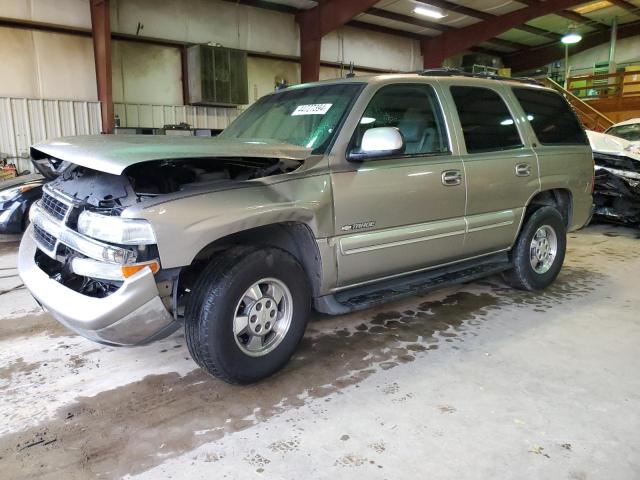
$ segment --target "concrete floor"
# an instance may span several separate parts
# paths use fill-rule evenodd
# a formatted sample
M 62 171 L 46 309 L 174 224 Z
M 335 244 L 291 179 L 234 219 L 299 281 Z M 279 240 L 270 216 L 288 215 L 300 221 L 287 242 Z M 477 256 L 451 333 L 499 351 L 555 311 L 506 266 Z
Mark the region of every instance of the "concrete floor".
M 594 226 L 570 236 L 566 265 L 556 284 L 544 293 L 531 294 L 510 290 L 495 278 L 337 318 L 319 317 L 311 324 L 299 353 L 281 375 L 252 387 L 232 387 L 204 375 L 189 358 L 182 334 L 177 334 L 157 344 L 137 349 L 115 349 L 97 345 L 68 332 L 39 311 L 23 288 L 0 295 L 0 478 L 58 479 L 131 477 L 153 479 L 289 478 L 574 479 L 640 479 L 640 295 L 640 245 L 637 232 L 612 226 Z M 15 273 L 15 244 L 0 245 L 0 292 L 20 285 Z

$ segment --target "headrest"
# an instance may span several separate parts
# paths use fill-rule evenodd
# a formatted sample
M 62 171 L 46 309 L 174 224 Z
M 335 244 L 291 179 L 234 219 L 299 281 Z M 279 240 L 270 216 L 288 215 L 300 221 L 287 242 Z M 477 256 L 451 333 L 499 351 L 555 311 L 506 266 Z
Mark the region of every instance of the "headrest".
M 421 141 L 428 124 L 426 116 L 417 109 L 409 109 L 397 125 L 407 143 L 417 142 Z

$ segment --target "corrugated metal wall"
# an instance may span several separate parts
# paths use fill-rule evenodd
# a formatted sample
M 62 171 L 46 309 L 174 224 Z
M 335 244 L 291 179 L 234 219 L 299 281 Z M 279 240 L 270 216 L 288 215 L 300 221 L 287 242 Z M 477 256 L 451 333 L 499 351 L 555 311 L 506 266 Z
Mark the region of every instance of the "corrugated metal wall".
M 203 107 L 179 105 L 165 105 L 131 104 L 115 103 L 115 114 L 119 117 L 121 127 L 138 128 L 160 128 L 168 124 L 177 124 L 184 122 L 195 128 L 224 129 L 239 115 L 241 109 L 231 108 Z
M 0 97 L 0 157 L 9 158 L 11 162 L 16 164 L 19 172 L 26 170 L 33 170 L 29 160 L 29 146 L 48 138 L 77 135 L 96 134 L 101 132 L 101 118 L 99 102 L 33 99 L 9 97 Z
M 32 99 L 11 97 L 0 97 L 0 157 L 7 158 L 17 165 L 18 171 L 33 170 L 29 160 L 29 147 L 33 144 L 49 138 L 78 135 L 99 134 L 101 130 L 100 102 Z M 192 106 L 127 104 L 117 103 L 114 108 L 122 127 L 148 127 L 161 128 L 166 124 L 176 124 L 184 122 L 195 128 L 225 129 L 238 115 L 242 110 L 231 108 L 198 107 Z

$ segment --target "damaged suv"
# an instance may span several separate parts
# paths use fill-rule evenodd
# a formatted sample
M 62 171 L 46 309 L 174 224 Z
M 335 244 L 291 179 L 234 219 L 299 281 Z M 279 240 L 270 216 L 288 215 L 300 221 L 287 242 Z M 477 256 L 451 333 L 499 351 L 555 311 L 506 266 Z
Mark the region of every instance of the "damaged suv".
M 594 216 L 602 220 L 634 226 L 640 226 L 640 119 L 633 119 L 613 126 L 604 133 L 586 131 L 594 154 L 595 170 L 594 199 Z
M 593 178 L 592 154 L 584 132 L 565 100 L 554 91 L 522 81 L 479 78 L 438 70 L 415 74 L 355 78 L 301 85 L 273 93 L 257 101 L 217 138 L 106 136 L 64 138 L 31 147 L 32 159 L 58 176 L 44 187 L 42 200 L 31 209 L 31 225 L 20 246 L 19 271 L 26 286 L 53 317 L 83 336 L 104 344 L 130 346 L 149 343 L 183 327 L 191 357 L 206 371 L 228 382 L 249 383 L 269 376 L 285 365 L 303 336 L 312 307 L 326 313 L 341 314 L 457 282 L 468 281 L 499 272 L 517 289 L 542 290 L 557 277 L 565 255 L 566 231 L 581 228 L 590 218 Z

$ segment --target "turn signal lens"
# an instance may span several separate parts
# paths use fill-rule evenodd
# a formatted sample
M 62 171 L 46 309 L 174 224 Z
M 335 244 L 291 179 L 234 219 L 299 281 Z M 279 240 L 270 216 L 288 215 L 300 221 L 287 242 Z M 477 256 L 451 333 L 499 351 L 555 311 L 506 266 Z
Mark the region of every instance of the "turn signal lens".
M 150 268 L 153 274 L 157 273 L 160 268 L 158 261 L 154 261 L 136 264 L 130 265 L 122 265 L 121 269 L 124 279 L 132 276 L 146 267 Z

